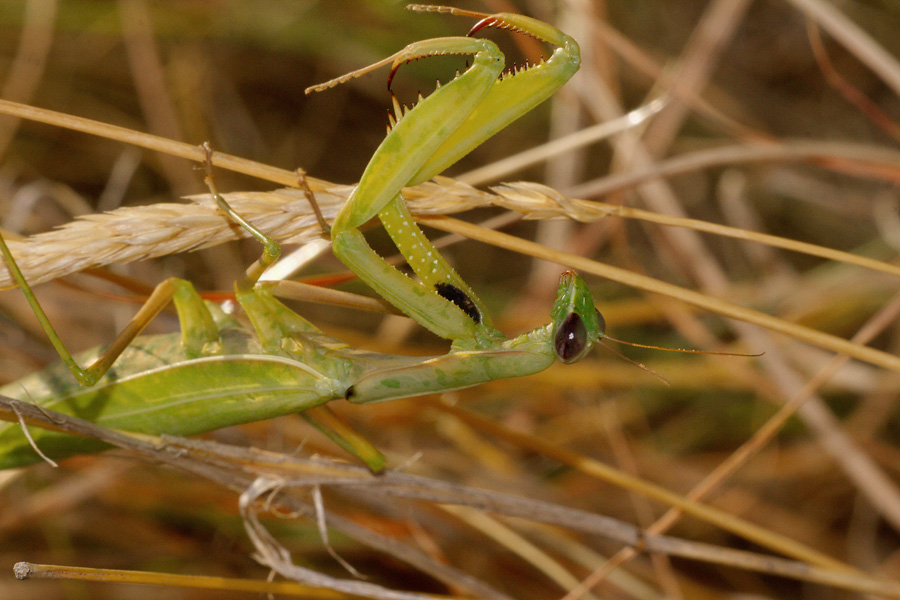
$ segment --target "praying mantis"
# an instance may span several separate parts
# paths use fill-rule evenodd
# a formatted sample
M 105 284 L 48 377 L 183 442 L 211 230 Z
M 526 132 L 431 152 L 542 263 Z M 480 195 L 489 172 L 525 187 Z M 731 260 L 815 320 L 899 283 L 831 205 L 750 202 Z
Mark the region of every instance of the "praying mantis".
M 279 258 L 280 245 L 237 214 L 216 190 L 212 178 L 212 152 L 208 151 L 207 182 L 220 210 L 263 245 L 263 254 L 235 284 L 235 296 L 253 327 L 247 329 L 215 305 L 202 300 L 190 282 L 173 278 L 160 283 L 136 315 L 108 348 L 74 358 L 54 331 L 1 236 L 0 252 L 63 363 L 0 389 L 0 393 L 90 420 L 107 427 L 147 434 L 191 435 L 296 412 L 375 471 L 383 470 L 386 458 L 335 415 L 325 404 L 341 399 L 360 404 L 455 390 L 494 380 L 537 373 L 558 360 L 567 364 L 582 359 L 604 334 L 604 324 L 584 281 L 572 271 L 562 274 L 549 324 L 509 340 L 493 327 L 483 302 L 450 266 L 412 220 L 402 198 L 401 189 L 430 179 L 558 90 L 580 67 L 577 42 L 549 24 L 524 16 L 506 13 L 490 15 L 448 8 L 415 5 L 413 10 L 446 12 L 480 19 L 467 36 L 419 40 L 376 64 L 307 90 L 320 91 L 390 63 L 389 84 L 398 68 L 410 60 L 443 54 L 467 55 L 471 63 L 466 70 L 408 109 L 395 101 L 389 133 L 373 155 L 356 188 L 330 228 L 334 254 L 378 294 L 427 329 L 451 342 L 448 354 L 427 358 L 389 355 L 357 350 L 326 334 L 280 302 L 260 276 Z M 30 430 L 30 439 L 19 422 L 0 425 L 0 468 L 22 466 L 47 457 L 58 458 L 101 449 L 96 442 L 45 430 Z M 539 64 L 504 74 L 505 58 L 493 42 L 472 36 L 487 27 L 531 36 L 553 47 L 551 56 Z M 388 263 L 369 246 L 359 227 L 377 216 L 418 279 L 413 279 Z M 174 302 L 182 333 L 140 337 L 143 327 L 170 301 Z

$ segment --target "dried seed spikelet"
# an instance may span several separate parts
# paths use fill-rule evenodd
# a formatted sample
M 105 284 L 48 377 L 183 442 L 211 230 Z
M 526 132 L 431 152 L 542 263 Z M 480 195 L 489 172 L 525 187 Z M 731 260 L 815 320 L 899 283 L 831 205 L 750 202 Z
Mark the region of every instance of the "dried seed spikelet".
M 53 231 L 35 235 L 23 241 L 9 241 L 10 246 L 29 282 L 36 284 L 89 268 L 140 260 L 211 247 L 246 235 L 219 212 L 211 194 L 190 196 L 191 203 L 161 203 L 147 206 L 125 207 L 106 213 L 83 216 Z M 563 197 L 552 189 L 534 184 L 505 184 L 492 193 L 478 190 L 466 184 L 444 177 L 437 177 L 430 181 L 404 190 L 404 196 L 413 214 L 453 214 L 481 206 L 498 205 L 539 218 L 552 218 L 568 215 L 583 221 L 588 211 L 578 203 L 561 206 Z M 236 192 L 223 194 L 235 210 L 275 239 L 287 243 L 300 243 L 320 238 L 321 232 L 302 191 L 290 187 L 266 192 Z M 355 186 L 334 184 L 310 178 L 320 207 L 326 219 L 331 222 Z M 11 282 L 5 268 L 0 266 L 0 288 L 11 287 Z

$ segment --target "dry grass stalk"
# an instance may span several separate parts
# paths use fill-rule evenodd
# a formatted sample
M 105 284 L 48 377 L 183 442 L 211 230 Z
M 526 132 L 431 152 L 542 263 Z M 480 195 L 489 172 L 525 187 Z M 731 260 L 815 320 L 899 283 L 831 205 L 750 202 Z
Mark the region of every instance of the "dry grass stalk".
M 250 236 L 220 213 L 209 194 L 188 197 L 194 203 L 158 203 L 153 205 L 121 208 L 106 213 L 86 215 L 53 231 L 35 235 L 26 240 L 8 242 L 30 284 L 37 284 L 90 268 L 126 263 L 213 247 L 223 243 Z M 545 185 L 528 182 L 507 183 L 484 191 L 447 177 L 438 177 L 431 181 L 406 190 L 405 199 L 415 215 L 449 215 L 477 208 L 498 206 L 517 213 L 526 219 L 568 219 L 588 223 L 614 216 L 697 230 L 732 238 L 748 240 L 900 276 L 900 267 L 873 259 L 780 237 L 697 220 L 663 215 L 649 211 L 578 199 L 571 199 Z M 321 231 L 302 192 L 291 187 L 267 192 L 235 192 L 223 194 L 238 212 L 273 238 L 286 243 L 301 244 L 322 236 Z M 316 180 L 316 199 L 327 221 L 332 221 L 355 187 Z M 0 288 L 10 287 L 12 283 L 4 264 L 0 269 Z M 641 180 L 640 176 L 632 178 L 632 184 Z
M 471 507 L 512 518 L 524 519 L 613 539 L 629 547 L 716 564 L 859 591 L 900 598 L 900 583 L 865 576 L 833 559 L 824 567 L 661 535 L 647 534 L 628 522 L 543 501 L 392 471 L 375 476 L 365 469 L 324 459 L 305 459 L 207 441 L 165 436 L 159 437 L 105 429 L 94 423 L 0 396 L 0 417 L 97 438 L 153 461 L 159 461 L 226 486 L 241 494 L 241 506 L 246 525 L 257 548 L 259 561 L 293 580 L 349 593 L 396 600 L 411 600 L 413 595 L 394 595 L 388 590 L 371 588 L 371 584 L 329 578 L 292 564 L 289 554 L 258 519 L 260 513 L 288 509 L 296 517 L 327 520 L 329 526 L 381 551 L 390 547 L 392 554 L 445 581 L 452 582 L 471 593 L 496 600 L 508 600 L 508 596 L 449 567 L 433 561 L 417 549 L 363 529 L 338 514 L 318 514 L 319 509 L 307 500 L 305 490 L 328 490 L 376 512 L 405 499 L 455 507 Z M 417 518 L 426 520 L 427 511 Z

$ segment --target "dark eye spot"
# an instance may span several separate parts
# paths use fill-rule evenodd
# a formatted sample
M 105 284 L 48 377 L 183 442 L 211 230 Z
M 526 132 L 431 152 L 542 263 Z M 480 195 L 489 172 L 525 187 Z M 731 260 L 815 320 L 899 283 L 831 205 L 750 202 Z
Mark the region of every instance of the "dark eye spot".
M 576 313 L 570 313 L 564 320 L 557 330 L 555 336 L 555 352 L 559 360 L 564 363 L 572 362 L 580 358 L 585 349 L 587 341 L 587 332 L 584 324 L 580 316 Z
M 435 284 L 435 290 L 438 294 L 458 307 L 477 324 L 481 324 L 481 315 L 476 305 L 467 294 L 454 285 L 444 282 Z

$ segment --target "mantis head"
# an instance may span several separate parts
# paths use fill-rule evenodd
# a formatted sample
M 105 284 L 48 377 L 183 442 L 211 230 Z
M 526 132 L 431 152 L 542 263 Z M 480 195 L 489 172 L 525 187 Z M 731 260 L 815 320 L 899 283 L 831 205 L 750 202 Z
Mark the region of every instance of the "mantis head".
M 605 321 L 594 305 L 592 296 L 584 280 L 573 271 L 567 271 L 561 275 L 556 299 L 551 314 L 552 322 L 553 350 L 558 360 L 564 363 L 573 363 L 587 355 L 593 346 L 605 334 Z
M 557 359 L 566 364 L 573 363 L 583 358 L 589 353 L 593 346 L 604 338 L 614 342 L 635 347 L 695 354 L 708 354 L 722 356 L 759 357 L 761 353 L 751 353 L 711 352 L 699 350 L 678 348 L 674 349 L 625 341 L 607 336 L 605 332 L 605 321 L 599 310 L 595 308 L 592 296 L 585 283 L 574 271 L 567 271 L 561 275 L 556 300 L 551 313 L 552 322 L 551 327 L 553 351 Z M 608 346 L 607 348 L 625 360 L 646 371 L 658 378 L 668 386 L 668 381 L 644 365 L 629 358 Z

